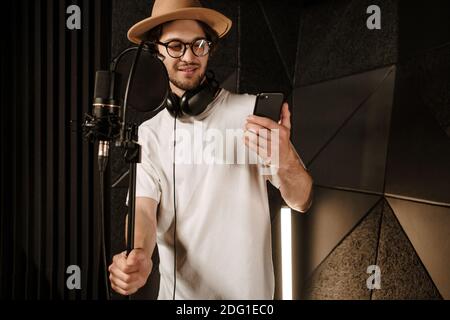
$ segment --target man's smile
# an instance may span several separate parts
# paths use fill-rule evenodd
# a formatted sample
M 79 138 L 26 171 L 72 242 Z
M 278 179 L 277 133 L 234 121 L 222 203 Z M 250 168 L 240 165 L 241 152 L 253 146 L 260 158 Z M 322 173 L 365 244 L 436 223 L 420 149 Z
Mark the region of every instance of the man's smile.
M 180 67 L 176 70 L 184 75 L 189 76 L 194 74 L 195 72 L 199 67 L 197 66 L 183 66 L 185 67 Z

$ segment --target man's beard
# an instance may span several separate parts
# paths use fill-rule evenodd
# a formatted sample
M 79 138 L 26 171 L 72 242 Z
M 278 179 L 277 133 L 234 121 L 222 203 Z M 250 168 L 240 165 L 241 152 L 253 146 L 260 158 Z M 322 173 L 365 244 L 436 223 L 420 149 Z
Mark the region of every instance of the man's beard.
M 201 83 L 204 77 L 204 73 L 200 73 L 199 75 L 193 78 L 186 80 L 183 81 L 178 79 L 173 76 L 169 75 L 169 79 L 171 83 L 180 89 L 185 90 L 183 91 L 192 90 L 198 87 Z M 178 67 L 179 66 L 175 67 L 174 73 L 178 71 Z

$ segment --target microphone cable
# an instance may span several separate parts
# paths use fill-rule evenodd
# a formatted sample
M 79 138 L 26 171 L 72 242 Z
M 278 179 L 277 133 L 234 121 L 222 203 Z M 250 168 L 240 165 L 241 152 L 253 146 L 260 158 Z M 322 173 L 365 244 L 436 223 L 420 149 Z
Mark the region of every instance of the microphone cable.
M 175 159 L 176 137 L 176 125 L 177 115 L 176 113 L 174 118 L 173 139 L 173 165 L 172 169 L 173 177 L 173 199 L 174 221 L 174 231 L 173 235 L 174 247 L 174 268 L 173 299 L 174 301 L 176 298 L 176 261 L 177 254 L 176 247 L 176 237 L 177 217 L 176 210 L 175 179 Z
M 108 274 L 108 268 L 106 256 L 105 233 L 105 221 L 104 198 L 104 169 L 99 170 L 100 178 L 100 188 L 99 192 L 100 200 L 100 220 L 99 222 L 100 226 L 101 248 L 101 253 L 103 261 L 104 269 L 104 273 L 103 271 L 104 276 L 106 300 L 111 300 L 109 285 Z

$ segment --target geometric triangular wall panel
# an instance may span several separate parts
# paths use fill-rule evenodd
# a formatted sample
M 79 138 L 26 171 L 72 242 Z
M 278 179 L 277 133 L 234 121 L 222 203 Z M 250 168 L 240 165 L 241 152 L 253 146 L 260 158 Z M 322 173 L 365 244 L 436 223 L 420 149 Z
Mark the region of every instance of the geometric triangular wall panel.
M 383 289 L 373 291 L 372 299 L 399 299 L 403 298 L 450 299 L 450 243 L 450 140 L 442 126 L 446 117 L 441 108 L 430 108 L 430 102 L 448 105 L 442 94 L 438 97 L 432 93 L 439 89 L 445 88 L 445 84 L 438 85 L 432 77 L 425 86 L 417 65 L 411 63 L 393 67 L 388 67 L 294 89 L 294 106 L 292 140 L 314 178 L 315 185 L 326 189 L 345 190 L 352 193 L 361 191 L 387 198 L 379 242 L 378 263 L 382 269 Z M 327 247 L 330 252 L 326 258 L 318 254 L 320 246 L 315 247 L 313 236 L 321 227 L 322 237 L 329 229 L 322 223 L 311 224 L 311 232 L 306 227 L 310 243 L 308 253 L 304 258 L 311 260 L 310 265 L 316 267 L 319 255 L 323 260 L 308 284 L 312 286 L 317 279 L 333 279 L 339 282 L 339 271 L 329 263 L 338 248 Z M 326 211 L 342 214 L 342 205 L 337 198 L 331 201 L 327 196 L 318 196 L 310 212 L 312 222 L 315 214 L 320 218 L 322 207 L 330 206 Z M 369 92 L 367 83 L 375 84 L 374 78 L 385 79 L 380 86 L 372 85 L 373 92 Z M 432 61 L 433 70 L 430 74 L 435 73 L 439 61 Z M 365 103 L 351 104 L 352 99 Z M 316 278 L 318 273 L 329 276 Z M 396 216 L 392 213 L 390 205 L 394 208 Z M 323 298 L 330 293 L 321 292 Z M 326 267 L 332 268 L 328 275 Z M 422 81 L 418 87 L 418 77 Z
M 301 2 L 306 3 L 302 11 L 301 22 L 300 44 L 297 56 L 296 86 L 304 86 L 312 83 L 316 83 L 331 79 L 343 78 L 349 75 L 396 63 L 398 54 L 398 1 L 352 1 L 348 0 L 328 1 L 307 0 Z M 368 30 L 365 22 L 367 17 L 364 13 L 371 4 L 377 4 L 380 8 L 382 15 L 381 21 L 382 27 L 374 32 Z
M 308 276 L 361 220 L 368 212 L 372 210 L 376 203 L 380 200 L 380 196 L 337 190 L 327 188 L 315 187 L 314 192 L 314 203 L 307 215 L 301 217 L 305 225 L 303 237 L 308 240 L 301 247 L 305 251 L 301 253 L 307 262 L 304 266 L 305 276 Z
M 261 19 L 264 19 L 269 27 L 272 36 L 274 40 L 274 44 L 278 51 L 285 70 L 289 79 L 293 81 L 295 69 L 295 63 L 297 50 L 301 8 L 302 4 L 300 1 L 280 1 L 260 0 L 258 2 L 260 6 L 262 14 Z M 287 29 L 286 25 L 292 26 Z
M 385 206 L 382 218 L 379 245 L 376 263 L 379 267 L 381 272 L 381 289 L 374 289 L 371 299 L 442 299 L 440 294 L 415 251 L 414 248 L 395 217 L 388 204 Z
M 269 26 L 264 18 L 264 14 L 260 5 L 255 1 L 240 1 L 240 27 L 242 31 L 240 35 L 240 53 L 239 78 L 239 92 L 251 93 L 255 94 L 260 92 L 275 91 L 283 92 L 286 96 L 290 94 L 292 90 L 292 84 L 286 72 L 286 69 L 276 45 Z
M 423 100 L 426 93 L 422 93 L 423 88 L 417 85 L 420 70 L 416 70 L 415 63 L 407 66 L 401 66 L 397 69 L 398 73 L 396 87 L 396 96 L 392 114 L 391 134 L 386 168 L 386 193 L 403 196 L 419 200 L 425 200 L 443 204 L 450 204 L 450 139 L 440 125 L 432 111 L 428 108 Z
M 309 299 L 370 299 L 370 292 L 367 288 L 366 281 L 369 275 L 366 272 L 368 266 L 374 264 L 376 257 L 380 219 L 383 209 L 384 202 L 380 201 L 373 209 L 337 247 L 333 251 L 320 265 L 306 282 L 304 293 L 304 298 Z
M 381 84 L 388 74 L 392 72 L 391 67 L 386 67 L 370 71 L 303 87 L 294 89 L 294 106 L 292 139 L 295 146 L 302 156 L 305 164 L 309 164 L 317 155 L 330 139 L 332 139 L 342 126 L 365 101 Z M 393 102 L 387 96 L 386 101 Z M 391 90 L 388 86 L 387 90 Z
M 392 106 L 395 81 L 395 67 L 376 90 L 359 108 L 315 158 L 309 166 L 316 184 L 328 186 L 341 187 L 382 193 L 384 186 L 385 165 L 389 134 L 391 110 Z
M 434 283 L 440 292 L 444 299 L 450 299 L 450 254 L 441 254 L 444 252 L 450 253 L 450 207 L 443 207 L 408 201 L 391 198 L 388 198 L 388 202 L 406 234 Z

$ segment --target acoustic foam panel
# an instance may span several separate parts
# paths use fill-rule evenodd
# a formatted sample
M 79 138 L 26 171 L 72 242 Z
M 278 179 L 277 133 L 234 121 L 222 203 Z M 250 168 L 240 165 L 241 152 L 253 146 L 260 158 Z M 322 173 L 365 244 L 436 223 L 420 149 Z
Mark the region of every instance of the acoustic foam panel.
M 307 262 L 305 273 L 307 277 L 352 229 L 374 206 L 380 198 L 380 196 L 331 189 L 327 188 L 314 187 L 314 203 L 307 215 L 300 216 L 304 221 L 306 227 L 304 228 L 306 243 L 300 246 L 304 251 L 301 255 Z
M 362 299 L 369 300 L 371 293 L 366 284 L 367 279 L 370 275 L 367 272 L 367 267 L 374 264 L 376 257 L 376 251 L 378 239 L 378 232 L 380 220 L 383 208 L 383 201 L 380 201 L 367 215 L 358 225 L 333 251 L 321 264 L 315 271 L 311 277 L 307 282 L 305 288 L 305 299 L 350 299 L 355 300 Z
M 450 299 L 450 273 L 449 269 L 450 263 L 450 207 L 435 206 L 421 203 L 396 199 L 392 198 L 387 199 L 396 216 L 418 255 L 444 299 Z
M 376 265 L 378 265 L 381 271 L 381 289 L 373 291 L 372 298 L 376 300 L 383 299 L 441 299 L 439 292 L 423 265 L 403 230 L 394 215 L 389 205 L 386 205 L 383 212 Z

